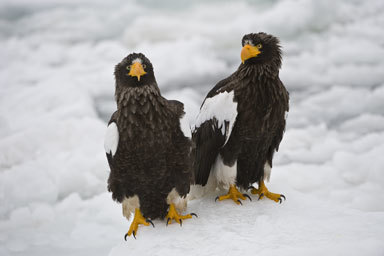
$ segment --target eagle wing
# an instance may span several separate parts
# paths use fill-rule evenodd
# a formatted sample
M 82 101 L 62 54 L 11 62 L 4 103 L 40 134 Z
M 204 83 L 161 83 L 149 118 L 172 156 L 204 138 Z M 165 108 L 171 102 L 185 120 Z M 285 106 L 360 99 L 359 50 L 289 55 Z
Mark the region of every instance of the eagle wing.
M 177 161 L 167 161 L 169 165 L 170 171 L 173 173 L 175 181 L 175 186 L 176 190 L 181 197 L 185 197 L 189 191 L 190 187 L 190 182 L 192 175 L 192 171 L 190 159 L 191 143 L 191 132 L 188 120 L 187 120 L 184 109 L 184 104 L 178 101 L 174 100 L 167 100 L 168 104 L 172 109 L 176 116 L 178 120 L 177 126 L 175 130 L 172 135 L 172 139 L 174 148 L 174 151 L 170 151 L 171 155 L 167 158 L 171 159 L 175 159 Z
M 192 138 L 195 145 L 194 152 L 194 158 L 195 183 L 197 184 L 206 185 L 212 167 L 218 155 L 221 148 L 225 146 L 229 139 L 237 117 L 237 103 L 234 98 L 234 91 L 231 85 L 234 81 L 230 77 L 221 81 L 209 92 L 200 109 L 193 131 Z
M 184 104 L 176 100 L 167 100 L 168 104 L 172 107 L 173 110 L 179 118 L 180 126 L 180 128 L 186 138 L 191 138 L 191 131 L 188 119 L 187 118 L 184 109 Z

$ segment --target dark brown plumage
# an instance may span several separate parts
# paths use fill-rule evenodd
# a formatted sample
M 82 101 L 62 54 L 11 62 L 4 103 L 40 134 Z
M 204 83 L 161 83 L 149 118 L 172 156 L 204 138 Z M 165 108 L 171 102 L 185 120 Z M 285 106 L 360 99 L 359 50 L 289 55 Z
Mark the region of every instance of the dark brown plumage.
M 260 184 L 265 178 L 269 178 L 268 165 L 272 168 L 273 153 L 278 150 L 286 125 L 285 115 L 289 108 L 288 104 L 289 98 L 288 93 L 279 77 L 279 71 L 281 64 L 281 52 L 278 39 L 265 33 L 258 33 L 245 35 L 242 40 L 243 49 L 242 53 L 243 63 L 239 66 L 238 70 L 229 77 L 219 82 L 208 94 L 202 105 L 200 116 L 207 115 L 206 119 L 198 117 L 198 121 L 192 137 L 196 147 L 193 153 L 195 157 L 194 169 L 195 173 L 195 183 L 205 186 L 211 171 L 215 173 L 218 185 L 232 186 L 236 185 L 244 189 L 248 189 L 250 185 L 256 182 Z M 221 109 L 225 106 L 220 106 L 212 110 L 213 103 L 215 99 L 223 98 L 223 91 L 233 96 L 230 101 L 227 100 L 224 104 L 233 104 L 236 111 L 236 117 L 232 120 L 224 114 Z M 202 113 L 207 110 L 214 113 L 210 115 Z M 228 173 L 232 174 L 232 179 Z M 226 171 L 220 170 L 227 168 Z M 229 177 L 220 177 L 224 175 Z
M 112 194 L 113 199 L 123 204 L 124 215 L 128 218 L 131 212 L 139 208 L 144 218 L 148 219 L 162 218 L 166 216 L 168 207 L 173 201 L 169 196 L 172 190 L 178 192 L 174 196 L 185 198 L 189 190 L 191 171 L 189 159 L 190 147 L 190 139 L 185 136 L 180 128 L 180 119 L 184 116 L 183 103 L 176 101 L 170 101 L 161 96 L 160 92 L 155 79 L 152 64 L 143 54 L 132 53 L 121 61 L 115 68 L 116 88 L 115 98 L 117 103 L 117 111 L 112 115 L 109 125 L 116 124 L 118 132 L 118 144 L 115 153 L 106 146 L 107 156 L 111 171 L 108 181 L 108 189 Z M 106 144 L 110 141 L 107 135 Z M 137 196 L 138 200 L 133 200 Z M 186 207 L 182 204 L 181 208 Z

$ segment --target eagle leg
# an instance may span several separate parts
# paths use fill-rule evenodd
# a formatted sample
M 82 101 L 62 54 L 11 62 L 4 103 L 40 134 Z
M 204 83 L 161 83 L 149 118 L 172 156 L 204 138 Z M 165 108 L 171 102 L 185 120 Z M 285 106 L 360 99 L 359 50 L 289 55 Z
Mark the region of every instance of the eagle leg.
M 238 191 L 235 185 L 230 185 L 230 187 L 228 193 L 228 194 L 221 196 L 216 197 L 215 202 L 216 200 L 223 201 L 221 200 L 232 199 L 237 205 L 242 204 L 241 200 L 239 199 L 246 200 L 246 198 L 249 198 L 251 200 L 249 196 Z
M 136 208 L 134 218 L 130 226 L 129 230 L 125 235 L 124 239 L 126 240 L 127 236 L 131 236 L 131 233 L 136 240 L 136 236 L 139 224 L 146 225 L 144 226 L 149 226 L 151 223 L 154 228 L 154 225 L 152 221 L 144 218 L 139 208 Z
M 181 215 L 177 212 L 175 207 L 173 203 L 171 203 L 169 209 L 168 213 L 165 218 L 167 219 L 167 221 L 166 225 L 171 224 L 173 219 L 182 226 L 182 221 L 183 219 L 187 219 L 192 218 L 192 216 L 198 217 L 197 216 L 195 213 L 193 213 L 185 215 Z
M 264 196 L 276 202 L 282 203 L 283 200 L 282 199 L 286 200 L 285 196 L 281 194 L 278 194 L 270 192 L 268 190 L 264 183 L 264 181 L 260 181 L 259 184 L 259 188 L 255 189 L 252 185 L 251 189 L 252 187 L 251 193 L 254 194 L 258 194 L 259 196 L 259 200 L 263 198 Z

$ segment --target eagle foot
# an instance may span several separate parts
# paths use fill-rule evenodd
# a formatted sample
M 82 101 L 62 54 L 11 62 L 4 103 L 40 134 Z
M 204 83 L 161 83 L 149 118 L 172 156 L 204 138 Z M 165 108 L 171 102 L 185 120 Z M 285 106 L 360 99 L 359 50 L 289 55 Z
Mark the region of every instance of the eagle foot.
M 192 218 L 192 216 L 198 217 L 197 216 L 195 213 L 191 213 L 186 215 L 180 215 L 176 210 L 174 204 L 170 204 L 169 210 L 168 213 L 165 218 L 167 219 L 166 226 L 167 226 L 172 223 L 172 220 L 174 220 L 182 226 L 183 221 L 181 220 Z
M 258 200 L 259 200 L 265 197 L 264 196 L 272 200 L 281 204 L 284 198 L 285 201 L 286 199 L 285 195 L 273 193 L 268 191 L 267 187 L 265 186 L 264 181 L 260 181 L 262 182 L 259 182 L 259 188 L 256 189 L 255 187 L 251 186 L 251 193 L 254 194 L 258 194 L 259 196 Z
M 136 240 L 136 236 L 139 224 L 146 225 L 144 226 L 149 226 L 150 224 L 154 227 L 155 227 L 153 223 L 150 219 L 145 219 L 141 213 L 140 209 L 136 208 L 134 218 L 130 226 L 129 231 L 125 234 L 124 239 L 127 240 L 127 236 L 129 236 L 131 235 L 131 233 Z
M 230 187 L 228 193 L 228 194 L 221 196 L 216 197 L 215 200 L 215 201 L 219 200 L 220 201 L 228 199 L 232 199 L 236 204 L 241 205 L 242 205 L 242 203 L 239 199 L 246 200 L 246 198 L 250 199 L 251 202 L 252 200 L 249 195 L 245 194 L 242 193 L 238 191 L 235 185 L 230 185 Z

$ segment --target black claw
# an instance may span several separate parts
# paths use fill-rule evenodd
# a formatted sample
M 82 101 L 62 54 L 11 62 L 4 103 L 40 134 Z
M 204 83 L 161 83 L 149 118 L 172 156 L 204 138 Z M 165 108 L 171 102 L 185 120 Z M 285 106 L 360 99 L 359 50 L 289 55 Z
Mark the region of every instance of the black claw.
M 249 195 L 245 194 L 242 195 L 245 197 L 246 197 L 251 201 L 252 201 L 251 197 Z
M 149 223 L 154 227 L 155 227 L 154 223 L 149 219 L 146 219 L 146 222 Z
M 237 202 L 239 202 L 242 206 L 242 203 L 238 198 Z
M 124 237 L 125 241 L 127 241 L 127 239 L 128 233 L 126 233 Z
M 136 239 L 135 232 L 134 230 L 132 233 L 134 238 Z
M 279 199 L 279 203 L 281 204 L 282 203 L 282 199 L 280 197 Z
M 190 213 L 191 216 L 196 216 L 194 217 L 198 218 L 198 215 L 194 213 Z
M 286 197 L 285 196 L 281 194 L 280 196 L 282 199 L 283 197 L 285 201 L 286 199 Z
M 218 195 L 215 199 L 215 203 L 219 198 L 219 197 Z
M 249 185 L 248 190 L 251 189 L 255 189 L 255 187 L 254 186 L 250 186 Z
M 169 217 L 167 220 L 166 226 L 168 226 L 170 219 Z
M 180 226 L 182 226 L 182 219 L 180 219 Z
M 261 193 L 258 199 L 259 200 L 264 196 L 264 195 L 265 194 Z

